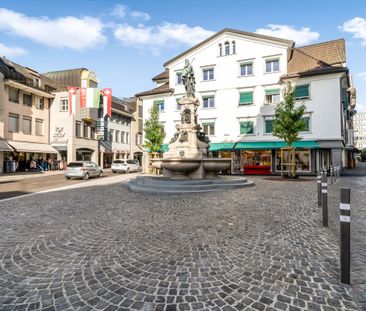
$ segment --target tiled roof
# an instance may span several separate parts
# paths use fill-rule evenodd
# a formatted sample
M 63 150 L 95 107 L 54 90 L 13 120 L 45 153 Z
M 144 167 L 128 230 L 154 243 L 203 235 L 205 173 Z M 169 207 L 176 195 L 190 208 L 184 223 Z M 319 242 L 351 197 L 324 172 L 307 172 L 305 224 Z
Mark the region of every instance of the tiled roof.
M 169 70 L 164 70 L 166 71 L 162 72 L 151 79 L 154 81 L 162 80 L 165 79 L 169 79 Z
M 169 88 L 169 83 L 165 83 L 155 88 L 148 91 L 142 92 L 135 95 L 137 97 L 152 95 L 168 93 L 174 93 L 174 89 L 173 88 Z
M 290 52 L 291 56 L 288 62 L 288 72 L 285 77 L 301 76 L 308 75 L 314 75 L 326 73 L 347 71 L 347 67 L 344 67 L 346 60 L 344 39 L 336 40 L 295 48 Z

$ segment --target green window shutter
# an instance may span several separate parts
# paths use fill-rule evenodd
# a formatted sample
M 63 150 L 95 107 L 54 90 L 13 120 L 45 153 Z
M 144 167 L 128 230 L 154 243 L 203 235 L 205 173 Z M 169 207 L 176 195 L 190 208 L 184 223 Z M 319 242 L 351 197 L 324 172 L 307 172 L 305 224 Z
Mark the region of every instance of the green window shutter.
M 280 93 L 280 89 L 267 89 L 269 90 L 265 90 L 265 95 L 279 95 Z
M 244 93 L 240 93 L 239 105 L 240 104 L 252 104 L 253 102 L 253 92 L 242 92 Z
M 242 121 L 244 122 L 240 122 L 240 134 L 253 134 L 254 132 L 254 122 L 252 121 Z
M 300 85 L 295 87 L 295 98 L 308 98 L 309 96 L 309 85 Z
M 305 129 L 302 131 L 306 132 L 310 131 L 310 117 L 304 117 L 300 119 L 304 122 L 305 126 Z
M 272 133 L 273 131 L 273 120 L 265 120 L 265 133 Z

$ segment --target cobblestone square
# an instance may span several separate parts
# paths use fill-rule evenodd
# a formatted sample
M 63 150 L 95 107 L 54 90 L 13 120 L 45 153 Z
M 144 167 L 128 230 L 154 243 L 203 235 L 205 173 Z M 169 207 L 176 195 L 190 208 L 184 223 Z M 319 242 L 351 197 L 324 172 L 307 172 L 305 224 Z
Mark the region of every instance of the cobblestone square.
M 322 228 L 320 214 L 316 201 L 316 181 L 292 182 L 276 182 L 255 177 L 256 187 L 213 193 L 182 195 L 148 195 L 132 193 L 119 184 L 100 186 L 41 194 L 0 203 L 0 310 L 204 310 L 263 310 L 314 311 L 358 310 L 350 288 L 339 284 L 338 240 L 331 230 Z

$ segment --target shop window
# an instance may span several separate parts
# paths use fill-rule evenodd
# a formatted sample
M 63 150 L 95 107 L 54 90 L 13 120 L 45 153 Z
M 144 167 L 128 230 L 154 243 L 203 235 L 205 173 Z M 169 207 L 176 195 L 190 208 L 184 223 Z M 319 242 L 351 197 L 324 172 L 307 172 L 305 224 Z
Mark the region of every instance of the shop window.
M 19 115 L 17 114 L 9 114 L 8 125 L 8 131 L 11 132 L 15 133 L 19 132 Z
M 203 81 L 207 81 L 214 80 L 214 68 L 204 68 L 202 72 L 203 72 Z
M 32 119 L 33 118 L 24 116 L 23 119 L 23 134 L 30 135 L 32 134 Z
M 9 88 L 9 101 L 15 103 L 19 103 L 19 95 L 20 91 L 19 89 Z
M 240 76 L 248 76 L 253 75 L 253 62 L 244 62 L 246 63 L 241 63 L 240 66 Z
M 295 88 L 295 97 L 297 100 L 300 99 L 305 99 L 309 98 L 309 85 L 297 85 Z
M 266 119 L 265 122 L 265 133 L 268 134 L 272 133 L 273 131 L 273 119 Z
M 30 94 L 23 93 L 23 105 L 30 107 L 32 106 L 32 95 Z
M 269 60 L 266 60 L 266 67 L 265 72 L 267 73 L 278 72 L 279 70 L 279 59 L 273 59 Z
M 41 119 L 36 119 L 36 124 L 35 122 L 36 128 L 35 126 L 36 135 L 41 136 L 43 136 L 43 125 L 44 121 Z
M 77 121 L 76 120 L 75 127 L 75 136 L 79 138 L 81 137 L 81 122 Z
M 265 90 L 265 103 L 268 104 L 275 104 L 280 102 L 280 89 L 268 89 L 270 90 Z
M 239 105 L 248 105 L 253 104 L 253 92 L 251 91 L 249 92 L 240 92 L 239 103 Z
M 215 123 L 213 122 L 209 122 L 211 123 L 204 123 L 202 124 L 203 126 L 203 130 L 205 134 L 206 132 L 206 135 L 215 135 Z
M 60 104 L 60 111 L 68 111 L 68 99 L 61 99 Z
M 295 151 L 295 155 L 296 171 L 301 172 L 310 172 L 311 165 L 310 160 L 310 149 L 305 149 L 301 150 L 297 150 Z M 280 150 L 276 150 L 276 170 L 279 171 L 281 170 L 281 164 L 280 166 L 281 161 L 280 154 Z M 284 155 L 284 161 L 285 163 L 289 163 L 289 152 L 285 150 Z M 288 167 L 285 166 L 284 170 L 288 172 Z
M 271 150 L 242 150 L 241 155 L 242 160 L 242 164 L 245 166 L 263 166 L 270 167 L 271 165 Z M 245 173 L 245 168 L 244 171 Z
M 254 121 L 241 121 L 240 124 L 240 133 L 241 135 L 254 134 Z
M 213 96 L 206 96 L 204 97 L 203 98 L 203 108 L 214 108 L 215 106 L 215 97 Z

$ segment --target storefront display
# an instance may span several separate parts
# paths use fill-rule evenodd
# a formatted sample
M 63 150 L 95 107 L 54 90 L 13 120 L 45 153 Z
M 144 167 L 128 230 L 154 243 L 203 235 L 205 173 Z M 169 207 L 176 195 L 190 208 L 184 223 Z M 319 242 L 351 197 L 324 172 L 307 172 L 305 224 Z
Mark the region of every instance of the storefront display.
M 268 175 L 271 171 L 271 150 L 241 150 L 241 168 L 243 166 L 244 174 L 264 174 Z
M 310 172 L 311 163 L 310 162 L 310 149 L 300 149 L 295 151 L 295 155 L 296 171 L 299 172 Z M 281 169 L 281 164 L 280 166 L 281 161 L 280 154 L 280 150 L 276 150 L 276 171 L 280 171 Z M 289 154 L 286 150 L 284 153 L 284 158 L 285 156 L 284 162 L 288 163 L 289 159 Z M 288 167 L 285 167 L 284 171 L 288 171 Z

